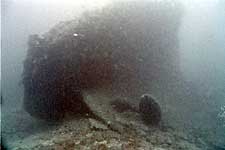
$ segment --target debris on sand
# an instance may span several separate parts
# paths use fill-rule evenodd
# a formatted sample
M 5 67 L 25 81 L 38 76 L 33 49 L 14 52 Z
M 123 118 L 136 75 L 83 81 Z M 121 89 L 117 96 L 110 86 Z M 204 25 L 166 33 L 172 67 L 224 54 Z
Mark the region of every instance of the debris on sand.
M 99 130 L 104 131 L 102 130 L 106 130 L 109 128 L 107 126 L 94 119 L 90 118 L 89 117 L 90 127 L 91 129 L 95 130 Z
M 189 138 L 180 138 L 181 135 L 187 137 L 186 134 L 180 131 L 172 129 L 168 129 L 163 131 L 158 128 L 150 128 L 143 124 L 139 121 L 132 120 L 132 116 L 131 118 L 120 118 L 127 123 L 126 128 L 130 130 L 123 130 L 120 135 L 116 132 L 103 128 L 103 124 L 94 120 L 91 120 L 93 126 L 90 126 L 90 119 L 86 118 L 75 120 L 67 121 L 57 128 L 45 133 L 33 135 L 31 136 L 11 144 L 13 150 L 34 150 L 51 149 L 55 150 L 62 149 L 81 149 L 90 150 L 94 149 L 113 150 L 150 150 L 148 149 L 157 150 L 204 150 L 208 148 L 206 145 L 201 145 L 205 147 L 196 146 Z M 135 112 L 130 112 L 133 117 L 135 114 Z M 130 125 L 129 122 L 134 122 Z M 125 124 L 122 121 L 121 124 Z M 120 123 L 120 121 L 117 122 Z
M 156 101 L 156 99 L 152 97 L 152 96 L 148 94 L 145 94 L 141 96 L 141 99 L 139 105 L 139 111 L 142 117 L 144 122 L 148 124 L 154 125 L 158 125 L 160 123 L 161 119 L 161 110 L 159 105 Z

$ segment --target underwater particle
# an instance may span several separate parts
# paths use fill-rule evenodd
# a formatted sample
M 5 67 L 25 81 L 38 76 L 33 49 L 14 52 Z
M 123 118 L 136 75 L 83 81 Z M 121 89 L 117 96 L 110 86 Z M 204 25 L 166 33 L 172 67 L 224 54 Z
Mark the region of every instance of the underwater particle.
M 139 105 L 139 111 L 141 115 L 143 120 L 146 124 L 153 125 L 158 125 L 160 123 L 161 119 L 161 110 L 159 105 L 156 101 L 151 95 L 147 94 L 143 94 L 141 97 L 141 99 Z
M 74 33 L 73 36 L 77 37 L 79 35 L 76 33 Z

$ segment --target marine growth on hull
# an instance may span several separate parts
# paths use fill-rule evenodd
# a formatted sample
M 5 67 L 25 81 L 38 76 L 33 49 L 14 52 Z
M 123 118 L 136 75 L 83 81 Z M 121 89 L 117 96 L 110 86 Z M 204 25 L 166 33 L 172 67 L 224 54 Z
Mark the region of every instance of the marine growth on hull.
M 152 81 L 158 81 L 163 82 L 170 81 L 176 75 L 180 73 L 178 68 L 179 60 L 177 34 L 181 17 L 180 5 L 176 3 L 156 2 L 151 1 L 147 2 L 117 2 L 98 10 L 89 11 L 71 21 L 61 22 L 44 35 L 32 35 L 29 37 L 27 55 L 24 64 L 23 76 L 24 94 L 24 106 L 27 112 L 37 118 L 49 120 L 61 119 L 68 113 L 79 114 L 84 115 L 91 112 L 91 109 L 83 97 L 83 91 L 98 89 L 108 89 L 113 93 L 121 93 L 125 95 L 142 95 L 151 84 Z M 145 111 L 145 106 L 142 110 Z

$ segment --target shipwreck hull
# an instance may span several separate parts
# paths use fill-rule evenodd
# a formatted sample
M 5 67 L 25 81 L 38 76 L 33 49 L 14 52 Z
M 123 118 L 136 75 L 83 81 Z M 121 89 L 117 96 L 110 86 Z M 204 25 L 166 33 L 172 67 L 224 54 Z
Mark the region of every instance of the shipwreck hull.
M 24 62 L 23 83 L 24 87 L 24 107 L 31 115 L 38 118 L 47 119 L 62 118 L 66 112 L 74 112 L 74 114 L 85 114 L 90 111 L 89 107 L 83 98 L 81 91 L 101 88 L 110 90 L 116 93 L 122 93 L 125 95 L 139 95 L 147 89 L 153 80 L 158 80 L 162 82 L 171 80 L 175 74 L 179 74 L 179 56 L 177 38 L 177 33 L 181 16 L 179 5 L 160 2 L 118 2 L 102 9 L 92 12 L 87 12 L 79 19 L 60 23 L 54 27 L 47 33 L 41 37 L 34 35 L 30 36 L 28 43 L 28 50 L 26 58 Z M 123 10 L 119 16 L 117 13 Z

